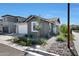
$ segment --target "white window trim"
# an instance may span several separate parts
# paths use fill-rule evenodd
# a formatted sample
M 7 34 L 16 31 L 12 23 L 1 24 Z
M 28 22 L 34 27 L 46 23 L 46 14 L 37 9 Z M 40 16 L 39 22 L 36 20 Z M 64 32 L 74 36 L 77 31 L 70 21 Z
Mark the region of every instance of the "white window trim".
M 33 28 L 33 24 L 36 23 L 36 25 L 39 25 L 38 22 L 34 21 L 32 22 L 31 23 L 31 31 L 34 32 L 38 32 L 38 30 L 34 30 Z

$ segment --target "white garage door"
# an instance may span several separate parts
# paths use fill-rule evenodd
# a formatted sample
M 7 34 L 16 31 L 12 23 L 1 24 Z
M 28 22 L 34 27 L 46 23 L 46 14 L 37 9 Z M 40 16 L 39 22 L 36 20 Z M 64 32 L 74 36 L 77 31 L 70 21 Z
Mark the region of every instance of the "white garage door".
M 27 34 L 28 32 L 27 28 L 28 30 L 27 25 L 28 24 L 21 24 L 19 25 L 18 26 L 18 30 L 19 34 Z

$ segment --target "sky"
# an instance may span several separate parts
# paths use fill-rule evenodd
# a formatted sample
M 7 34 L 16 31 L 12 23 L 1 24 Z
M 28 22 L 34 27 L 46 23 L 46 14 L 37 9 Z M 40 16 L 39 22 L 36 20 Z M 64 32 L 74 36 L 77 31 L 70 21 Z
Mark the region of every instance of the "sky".
M 26 18 L 31 15 L 36 15 L 40 16 L 44 18 L 52 18 L 59 17 L 60 19 L 61 24 L 67 24 L 67 4 L 65 3 L 3 3 L 1 4 L 0 2 L 0 16 L 7 14 L 18 16 L 26 17 Z M 70 17 L 71 23 L 72 24 L 79 24 L 79 4 L 71 4 L 70 7 L 71 11 L 70 9 L 71 13 L 70 11 L 71 15 Z

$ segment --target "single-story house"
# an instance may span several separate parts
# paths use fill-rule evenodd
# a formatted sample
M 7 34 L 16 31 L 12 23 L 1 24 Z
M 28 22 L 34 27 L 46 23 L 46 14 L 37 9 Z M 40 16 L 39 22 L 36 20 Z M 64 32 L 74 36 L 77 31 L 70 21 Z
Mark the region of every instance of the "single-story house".
M 30 16 L 26 18 L 19 16 L 7 15 L 3 15 L 2 18 L 2 20 L 0 20 L 0 33 L 13 33 L 17 34 L 30 35 L 34 37 L 36 37 L 38 34 L 39 37 L 43 37 L 41 36 L 45 37 L 50 35 L 54 35 L 59 33 L 59 30 L 60 22 L 59 18 L 55 18 L 47 19 L 34 15 L 30 15 Z

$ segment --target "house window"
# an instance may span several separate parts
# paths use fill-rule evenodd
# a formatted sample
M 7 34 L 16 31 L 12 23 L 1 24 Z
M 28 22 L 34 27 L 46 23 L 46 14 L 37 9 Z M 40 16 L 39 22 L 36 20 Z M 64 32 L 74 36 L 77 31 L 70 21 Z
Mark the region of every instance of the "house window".
M 56 35 L 57 31 L 57 27 L 55 25 L 53 28 L 53 31 Z
M 38 22 L 34 21 L 35 22 L 31 22 L 31 31 L 34 32 L 38 32 L 38 29 L 37 31 L 35 27 L 39 25 Z

